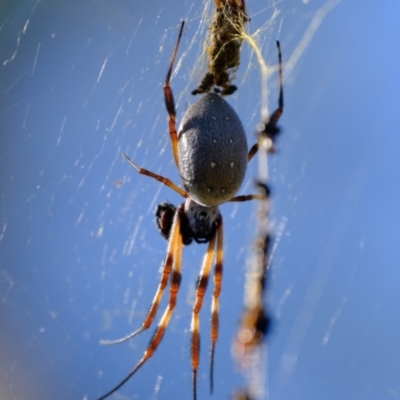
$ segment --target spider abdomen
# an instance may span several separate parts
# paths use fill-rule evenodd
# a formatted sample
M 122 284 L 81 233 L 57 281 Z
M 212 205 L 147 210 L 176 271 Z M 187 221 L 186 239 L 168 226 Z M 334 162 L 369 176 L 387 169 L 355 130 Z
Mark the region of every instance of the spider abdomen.
M 247 165 L 248 151 L 246 136 L 242 123 L 234 110 L 220 95 L 213 93 L 208 93 L 188 109 L 184 116 L 178 133 L 179 147 L 180 174 L 185 189 L 196 202 L 208 206 L 216 206 L 234 197 L 241 185 L 245 175 Z

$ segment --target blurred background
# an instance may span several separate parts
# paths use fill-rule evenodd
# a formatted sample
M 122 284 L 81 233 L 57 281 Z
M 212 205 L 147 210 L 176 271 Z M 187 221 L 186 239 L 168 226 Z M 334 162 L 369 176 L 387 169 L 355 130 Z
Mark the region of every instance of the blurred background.
M 141 166 L 180 182 L 171 151 L 162 88 L 181 19 L 187 21 L 172 82 L 177 106 L 178 123 L 187 107 L 196 100 L 190 93 L 198 84 L 206 69 L 203 46 L 214 4 L 197 1 L 57 0 L 2 1 L 0 7 L 0 400 L 96 399 L 117 384 L 143 355 L 153 329 L 119 346 L 101 347 L 98 340 L 120 338 L 141 325 L 156 289 L 167 244 L 158 232 L 153 218 L 156 204 L 168 200 L 178 205 L 183 200 L 167 187 L 137 173 L 121 156 L 124 151 Z M 276 65 L 275 39 L 280 39 L 285 63 L 300 51 L 298 63 L 287 65 L 284 75 L 285 105 L 278 153 L 268 158 L 273 200 L 271 218 L 275 232 L 281 232 L 268 286 L 268 305 L 274 321 L 265 362 L 265 399 L 400 399 L 399 180 L 400 3 L 393 1 L 360 3 L 343 0 L 336 5 L 318 0 L 247 1 L 248 33 L 255 33 L 266 63 Z M 199 399 L 229 399 L 244 381 L 231 356 L 231 344 L 242 311 L 244 276 L 256 229 L 256 204 L 226 204 L 221 207 L 225 223 L 225 266 L 221 304 L 220 336 L 215 357 L 215 392 L 212 398 L 208 390 L 210 289 L 201 316 L 202 348 L 198 387 Z M 183 281 L 176 309 L 158 353 L 115 395 L 112 399 L 191 399 L 190 320 L 196 280 L 206 246 L 194 244 L 183 250 Z M 255 128 L 260 119 L 261 85 L 259 66 L 249 45 L 244 42 L 241 65 L 235 81 L 240 89 L 227 99 L 242 119 L 251 147 Z M 249 166 L 241 194 L 252 193 L 258 165 L 256 159 Z M 269 109 L 277 106 L 277 73 L 269 78 Z M 316 29 L 307 47 L 297 48 L 310 26 Z M 327 4 L 333 6 L 323 19 L 320 9 Z

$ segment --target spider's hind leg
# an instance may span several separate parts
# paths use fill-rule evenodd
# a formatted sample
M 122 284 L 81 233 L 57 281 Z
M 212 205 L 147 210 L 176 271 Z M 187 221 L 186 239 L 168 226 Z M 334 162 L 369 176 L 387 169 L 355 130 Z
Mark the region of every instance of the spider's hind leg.
M 278 108 L 273 112 L 268 121 L 262 122 L 260 123 L 260 127 L 258 131 L 258 136 L 270 139 L 271 143 L 268 151 L 273 154 L 276 150 L 275 145 L 276 138 L 280 132 L 280 129 L 277 125 L 278 122 L 283 113 L 284 107 L 283 84 L 283 70 L 281 49 L 279 41 L 276 41 L 277 48 L 278 52 L 279 74 L 279 87 Z M 253 145 L 248 154 L 248 163 L 252 158 L 257 153 L 259 146 L 258 142 Z
M 164 96 L 166 108 L 169 115 L 169 129 L 171 140 L 174 158 L 176 164 L 179 170 L 179 166 L 178 143 L 178 138 L 176 126 L 176 112 L 175 103 L 171 87 L 170 86 L 170 81 L 173 67 L 179 46 L 180 41 L 182 36 L 185 21 L 182 21 L 181 26 L 178 37 L 173 54 L 171 60 L 164 85 Z

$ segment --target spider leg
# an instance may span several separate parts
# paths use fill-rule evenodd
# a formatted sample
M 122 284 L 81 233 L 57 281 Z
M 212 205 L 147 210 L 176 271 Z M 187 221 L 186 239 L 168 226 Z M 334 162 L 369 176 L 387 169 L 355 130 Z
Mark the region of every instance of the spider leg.
M 217 252 L 215 268 L 214 275 L 214 288 L 211 311 L 212 312 L 211 337 L 212 343 L 211 348 L 210 371 L 210 393 L 214 392 L 213 391 L 214 381 L 213 377 L 214 367 L 214 360 L 215 348 L 219 333 L 219 298 L 221 290 L 223 269 L 223 223 L 222 216 L 220 216 L 220 221 L 218 225 L 217 236 Z
M 177 246 L 177 240 L 179 240 L 178 234 L 178 230 L 172 226 L 171 231 L 173 234 L 170 238 L 167 250 L 167 254 L 162 268 L 161 277 L 156 293 L 154 297 L 147 315 L 145 319 L 140 328 L 129 334 L 119 339 L 113 340 L 104 340 L 100 341 L 100 345 L 113 345 L 122 343 L 132 338 L 138 334 L 146 330 L 150 327 L 153 322 L 157 312 L 164 293 L 166 287 L 168 282 L 174 260 L 174 250 Z
M 277 135 L 279 134 L 280 130 L 277 124 L 283 112 L 284 108 L 283 85 L 283 74 L 282 57 L 280 43 L 279 41 L 276 41 L 277 48 L 278 52 L 279 72 L 279 88 L 278 107 L 272 114 L 268 121 L 264 123 L 261 123 L 262 128 L 259 132 L 259 136 L 269 138 L 272 142 L 270 147 L 269 152 L 275 152 L 274 142 Z M 257 152 L 259 147 L 259 143 L 255 143 L 250 150 L 248 154 L 248 163 Z
M 175 191 L 185 198 L 189 197 L 188 196 L 187 192 L 182 189 L 170 180 L 169 179 L 145 169 L 140 167 L 136 164 L 124 153 L 123 154 L 124 158 L 141 174 L 151 177 L 161 182 Z
M 279 72 L 279 90 L 278 107 L 271 116 L 270 121 L 272 121 L 275 126 L 282 114 L 284 109 L 283 85 L 283 74 L 282 57 L 280 43 L 281 42 L 277 41 L 276 42 L 278 52 Z
M 264 184 L 260 184 L 260 182 L 256 182 L 256 186 L 261 186 L 262 190 L 262 194 L 242 195 L 236 196 L 230 199 L 229 202 L 243 202 L 252 200 L 256 199 L 257 200 L 265 200 L 269 199 L 271 191 L 268 185 Z
M 171 60 L 164 85 L 164 95 L 166 108 L 169 115 L 169 129 L 171 140 L 173 153 L 175 162 L 179 170 L 178 140 L 178 137 L 176 127 L 176 112 L 174 99 L 171 87 L 170 86 L 170 81 L 173 67 L 177 53 L 179 45 L 181 39 L 185 21 L 182 21 L 181 26 L 178 37 L 173 54 Z
M 250 162 L 250 161 L 253 157 L 258 151 L 259 146 L 258 143 L 255 143 L 250 150 L 248 154 L 248 162 Z
M 116 386 L 97 400 L 104 400 L 124 385 L 152 356 L 157 349 L 163 337 L 176 304 L 177 295 L 179 290 L 181 278 L 181 271 L 182 248 L 183 246 L 181 233 L 180 232 L 181 216 L 184 212 L 184 208 L 182 204 L 179 208 L 174 220 L 170 242 L 172 242 L 171 248 L 168 249 L 167 260 L 170 259 L 173 266 L 172 271 L 169 302 L 167 307 L 142 358 L 126 377 Z
M 257 200 L 261 200 L 265 199 L 265 195 L 253 194 L 251 195 L 242 195 L 236 196 L 230 199 L 229 202 L 243 202 L 252 200 L 256 199 Z
M 199 354 L 200 350 L 199 315 L 203 303 L 203 299 L 207 288 L 211 266 L 214 257 L 215 249 L 216 233 L 215 231 L 209 242 L 206 254 L 204 258 L 203 263 L 198 282 L 196 293 L 196 300 L 192 312 L 192 320 L 191 324 L 192 340 L 191 348 L 192 354 L 193 386 L 193 399 L 197 400 L 197 374 L 200 356 Z

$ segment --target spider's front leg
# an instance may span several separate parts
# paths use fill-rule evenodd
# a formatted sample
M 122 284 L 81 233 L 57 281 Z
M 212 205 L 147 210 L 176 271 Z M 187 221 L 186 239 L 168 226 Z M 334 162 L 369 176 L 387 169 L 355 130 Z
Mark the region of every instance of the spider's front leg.
M 210 368 L 210 390 L 213 391 L 213 368 L 215 347 L 218 336 L 219 306 L 219 297 L 221 290 L 223 263 L 223 232 L 222 217 L 220 214 L 216 221 L 216 229 L 210 239 L 205 257 L 203 263 L 198 282 L 196 293 L 196 300 L 192 312 L 191 333 L 192 331 L 192 345 L 191 343 L 192 355 L 193 385 L 193 399 L 197 400 L 197 375 L 200 359 L 200 325 L 199 314 L 202 307 L 204 297 L 208 284 L 211 267 L 215 252 L 215 244 L 217 240 L 217 258 L 215 267 L 214 284 L 215 285 L 212 304 L 212 317 L 211 336 L 212 342 Z
M 214 274 L 214 289 L 211 310 L 212 317 L 211 318 L 211 349 L 210 372 L 210 392 L 213 393 L 213 388 L 214 378 L 213 380 L 215 346 L 219 335 L 219 298 L 221 291 L 222 284 L 223 266 L 223 220 L 221 214 L 218 222 L 217 235 L 217 253 Z
M 104 400 L 123 386 L 153 355 L 161 342 L 168 325 L 173 312 L 175 308 L 181 280 L 181 263 L 183 242 L 180 227 L 184 210 L 184 203 L 178 209 L 175 216 L 171 232 L 167 255 L 165 260 L 162 278 L 148 315 L 140 331 L 149 327 L 154 318 L 163 294 L 165 287 L 168 282 L 168 278 L 171 273 L 170 288 L 170 295 L 167 307 L 142 358 L 126 377 L 117 385 L 97 400 Z M 145 324 L 149 325 L 145 328 L 142 328 Z
M 169 236 L 167 252 L 162 269 L 160 282 L 147 315 L 140 328 L 129 334 L 119 339 L 113 340 L 102 340 L 99 344 L 106 345 L 110 345 L 119 344 L 129 340 L 138 334 L 148 329 L 152 324 L 157 312 L 170 276 L 174 261 L 178 258 L 175 253 L 177 249 L 181 249 L 183 242 L 180 232 L 181 231 L 180 226 L 182 222 L 182 217 L 185 217 L 183 210 L 183 203 L 175 213 L 171 231 L 173 234 Z M 179 216 L 179 221 L 177 220 Z

